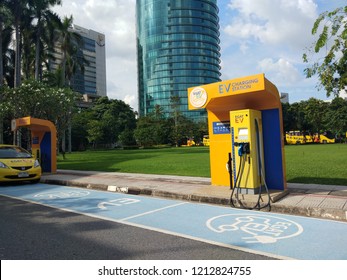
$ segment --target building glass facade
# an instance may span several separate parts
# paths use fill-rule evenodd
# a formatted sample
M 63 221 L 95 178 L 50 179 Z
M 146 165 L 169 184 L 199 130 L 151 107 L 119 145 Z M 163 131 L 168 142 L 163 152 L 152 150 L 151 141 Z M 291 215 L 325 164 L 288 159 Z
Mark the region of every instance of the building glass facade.
M 217 0 L 136 0 L 137 35 L 138 84 L 139 113 L 141 117 L 154 111 L 155 105 L 160 105 L 167 117 L 172 111 L 173 104 L 179 107 L 179 111 L 185 116 L 193 120 L 197 121 L 206 119 L 206 110 L 188 111 L 188 105 L 187 88 L 220 81 L 220 55 L 219 24 Z

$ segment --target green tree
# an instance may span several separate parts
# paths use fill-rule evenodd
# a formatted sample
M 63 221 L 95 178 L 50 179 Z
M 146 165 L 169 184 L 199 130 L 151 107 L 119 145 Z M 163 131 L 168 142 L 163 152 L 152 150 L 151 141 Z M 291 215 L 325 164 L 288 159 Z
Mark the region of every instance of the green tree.
M 323 25 L 322 30 L 318 37 L 313 46 L 309 48 L 307 53 L 304 53 L 303 58 L 304 62 L 315 61 L 312 65 L 304 70 L 307 78 L 309 78 L 317 74 L 320 82 L 320 85 L 325 88 L 328 97 L 332 94 L 337 96 L 341 90 L 345 89 L 347 85 L 347 20 L 347 6 L 336 9 L 331 12 L 323 12 L 316 20 L 312 29 L 312 34 L 315 35 L 322 29 L 318 28 Z M 323 59 L 316 59 L 314 55 L 317 54 L 320 58 L 321 54 L 321 50 L 327 50 Z
M 283 127 L 284 133 L 288 132 L 292 130 L 295 130 L 296 128 L 295 118 L 293 113 L 295 113 L 290 109 L 291 107 L 292 106 L 288 103 L 282 103 L 282 107 L 283 123 Z
M 310 98 L 310 99 L 304 102 L 302 102 L 304 106 L 303 108 L 305 116 L 305 120 L 308 125 L 309 130 L 311 130 L 311 132 L 320 132 L 321 130 L 325 130 L 324 115 L 327 110 L 329 105 L 325 102 L 314 98 Z
M 88 122 L 88 130 L 87 128 L 88 135 L 87 137 L 89 142 L 92 143 L 94 149 L 95 148 L 96 148 L 98 143 L 103 140 L 103 133 L 102 122 L 98 120 L 93 119 Z
M 76 112 L 73 116 L 71 125 L 72 135 L 72 150 L 76 150 L 80 151 L 85 150 L 88 146 L 88 130 L 87 132 L 89 122 L 92 118 L 92 113 L 90 109 L 86 109 Z
M 179 146 L 179 140 L 184 136 L 180 133 L 182 132 L 179 130 L 179 121 L 181 114 L 180 110 L 179 109 L 180 104 L 180 100 L 179 96 L 171 96 L 170 99 L 170 105 L 172 110 L 171 114 L 174 121 L 173 139 L 174 139 L 176 147 L 177 146 Z
M 291 105 L 288 111 L 288 114 L 290 114 L 292 119 L 292 125 L 294 126 L 289 126 L 289 130 L 296 130 L 305 131 L 310 130 L 310 127 L 307 122 L 304 108 L 304 102 L 298 102 L 291 104 Z
M 52 88 L 39 81 L 31 80 L 26 80 L 20 87 L 12 89 L 10 88 L 5 88 L 2 97 L 3 100 L 0 104 L 0 111 L 3 116 L 11 119 L 29 116 L 49 120 L 56 124 L 58 135 L 60 135 L 67 129 L 69 114 L 73 112 L 78 98 L 78 95 L 69 88 Z
M 334 98 L 326 111 L 324 111 L 324 116 L 326 124 L 327 129 L 334 132 L 338 134 L 345 134 L 347 131 L 347 100 L 345 100 L 339 97 L 335 98 Z
M 127 128 L 119 134 L 119 140 L 122 146 L 134 146 L 136 145 L 136 141 L 134 135 L 134 130 Z
M 156 126 L 152 124 L 154 123 L 153 116 L 149 115 L 141 117 L 140 117 L 137 122 L 137 126 L 134 132 L 135 140 L 136 138 L 137 143 L 141 146 L 147 147 L 152 146 L 158 143 L 156 134 L 157 132 Z
M 92 109 L 92 119 L 100 121 L 99 125 L 100 125 L 101 132 L 100 136 L 98 133 L 98 140 L 95 145 L 100 144 L 104 144 L 108 146 L 117 143 L 122 132 L 126 130 L 134 130 L 136 126 L 136 121 L 135 114 L 129 105 L 124 102 L 120 100 L 112 100 L 107 97 L 100 97 L 95 103 Z

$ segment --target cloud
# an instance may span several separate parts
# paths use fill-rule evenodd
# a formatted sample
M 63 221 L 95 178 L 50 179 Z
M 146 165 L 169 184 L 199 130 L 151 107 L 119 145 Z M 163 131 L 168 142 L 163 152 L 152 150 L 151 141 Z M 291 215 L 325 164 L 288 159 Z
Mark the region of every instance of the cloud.
M 285 58 L 281 58 L 276 61 L 275 61 L 271 58 L 265 58 L 258 63 L 258 67 L 260 71 L 266 73 L 272 77 L 274 83 L 281 85 L 288 85 L 297 84 L 302 79 L 300 74 L 296 67 L 290 62 L 289 61 L 284 59 Z
M 317 79 L 306 79 L 303 73 L 302 55 L 305 48 L 311 45 L 314 38 L 311 33 L 311 29 L 320 12 L 316 3 L 321 3 L 316 0 L 222 0 L 228 8 L 221 12 L 221 39 L 222 43 L 223 78 L 232 78 L 255 74 L 260 72 L 265 73 L 266 77 L 277 86 L 280 92 L 288 92 L 292 101 L 309 97 L 309 93 L 313 96 L 318 95 L 316 88 Z
M 231 0 L 227 7 L 236 13 L 226 25 L 223 31 L 228 35 L 234 38 L 240 42 L 245 39 L 252 39 L 267 45 L 277 46 L 284 44 L 293 48 L 302 48 L 308 45 L 311 40 L 310 30 L 314 21 L 317 17 L 317 6 L 313 0 L 263 0 L 259 1 L 249 0 Z

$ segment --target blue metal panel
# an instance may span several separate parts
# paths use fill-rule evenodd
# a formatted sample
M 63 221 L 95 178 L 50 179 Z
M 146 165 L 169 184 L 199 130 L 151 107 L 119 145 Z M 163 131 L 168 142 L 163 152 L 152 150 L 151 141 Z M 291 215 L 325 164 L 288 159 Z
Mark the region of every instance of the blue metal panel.
M 52 164 L 51 145 L 51 133 L 49 132 L 47 132 L 45 133 L 40 145 L 41 155 L 41 167 L 43 172 L 52 172 Z
M 272 109 L 268 110 L 263 110 L 262 113 L 263 137 L 264 145 L 264 156 L 265 172 L 266 182 L 269 189 L 273 189 L 284 190 L 284 174 L 282 156 L 282 150 L 281 137 L 283 137 L 281 134 L 280 124 L 279 109 Z

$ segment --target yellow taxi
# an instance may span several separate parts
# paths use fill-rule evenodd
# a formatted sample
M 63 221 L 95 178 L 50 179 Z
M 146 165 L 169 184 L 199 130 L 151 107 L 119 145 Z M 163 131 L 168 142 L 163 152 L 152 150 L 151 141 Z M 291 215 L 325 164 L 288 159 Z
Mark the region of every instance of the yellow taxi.
M 0 182 L 9 182 L 24 181 L 39 182 L 42 172 L 41 167 L 38 160 L 33 157 L 29 152 L 20 147 L 13 145 L 6 145 L 0 144 Z

